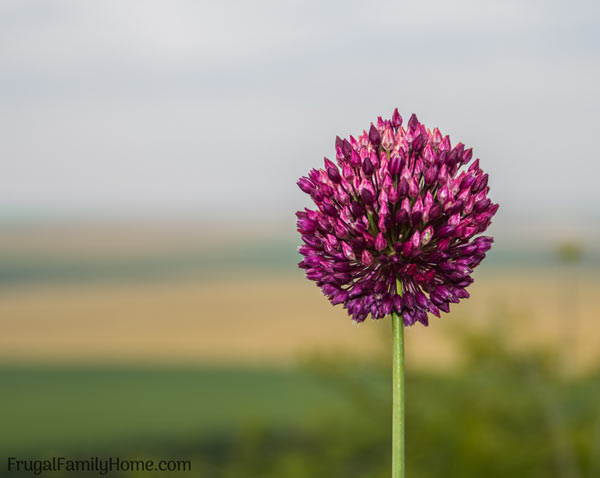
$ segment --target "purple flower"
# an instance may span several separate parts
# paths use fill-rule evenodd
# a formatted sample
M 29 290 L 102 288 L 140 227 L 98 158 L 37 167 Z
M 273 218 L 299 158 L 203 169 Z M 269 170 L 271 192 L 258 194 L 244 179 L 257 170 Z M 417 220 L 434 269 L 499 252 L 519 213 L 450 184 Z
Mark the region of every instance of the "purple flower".
M 479 158 L 472 163 L 472 150 L 459 143 L 452 147 L 448 136 L 443 137 L 436 127 L 431 132 L 412 115 L 405 130 L 402 126 L 402 119 L 396 108 L 390 121 L 381 118 L 358 138 L 336 139 L 336 164 L 326 158 L 324 169 L 314 170 L 297 182 L 300 189 L 311 196 L 317 208 L 297 212 L 297 226 L 304 243 L 298 251 L 305 257 L 299 264 L 309 279 L 314 280 L 333 304 L 342 304 L 356 322 L 363 322 L 369 314 L 376 320 L 395 311 L 402 315 L 405 325 L 428 324 L 428 312 L 440 317 L 440 311 L 449 312 L 449 305 L 469 296 L 466 289 L 473 281 L 470 273 L 484 258 L 493 241 L 491 237 L 478 235 L 486 230 L 499 206 L 488 199 L 488 176 L 479 168 Z

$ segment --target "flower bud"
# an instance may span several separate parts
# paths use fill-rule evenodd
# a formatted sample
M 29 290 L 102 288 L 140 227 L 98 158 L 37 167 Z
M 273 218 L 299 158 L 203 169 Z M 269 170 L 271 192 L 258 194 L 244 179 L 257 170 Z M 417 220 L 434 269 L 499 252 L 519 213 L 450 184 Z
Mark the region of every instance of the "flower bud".
M 396 175 L 400 172 L 401 166 L 400 168 L 401 164 L 400 156 L 397 154 L 392 154 L 390 159 L 389 166 L 389 170 L 392 175 Z
M 321 206 L 322 211 L 326 214 L 333 217 L 337 217 L 338 216 L 338 212 L 336 208 L 329 202 L 327 201 L 328 202 L 323 202 Z
M 376 239 L 375 243 L 375 247 L 378 252 L 380 252 L 386 249 L 387 247 L 387 241 L 384 236 L 383 233 L 379 232 Z
M 451 225 L 444 225 L 437 230 L 436 235 L 437 237 L 441 238 L 445 238 L 451 235 L 454 231 L 455 227 Z
M 402 124 L 403 119 L 399 113 L 397 107 L 393 112 L 392 116 L 391 123 L 394 128 L 399 128 Z
M 480 213 L 484 211 L 489 207 L 491 203 L 490 199 L 486 198 L 477 202 L 473 205 L 473 209 L 476 213 Z
M 431 144 L 427 144 L 424 149 L 423 152 L 423 157 L 425 161 L 425 163 L 429 166 L 435 163 L 436 159 L 436 155 L 434 150 Z
M 357 151 L 356 150 L 352 150 L 350 158 L 350 164 L 355 168 L 359 167 L 361 164 L 361 158 Z
M 448 151 L 450 150 L 450 141 L 449 136 L 445 136 L 442 140 L 438 146 L 438 150 L 441 152 Z
M 331 234 L 327 234 L 326 238 L 327 242 L 331 245 L 333 249 L 337 249 L 339 247 L 339 243 L 338 239 L 335 235 Z
M 430 226 L 426 227 L 421 234 L 421 245 L 425 246 L 426 245 L 430 243 L 434 233 L 433 228 L 430 224 Z
M 409 197 L 414 198 L 419 194 L 419 188 L 417 182 L 412 176 L 408 182 L 408 193 Z
M 374 261 L 374 258 L 372 254 L 366 249 L 364 249 L 361 256 L 361 261 L 363 265 L 368 266 L 372 265 Z
M 420 248 L 421 242 L 420 232 L 418 230 L 413 233 L 413 234 L 410 240 L 410 241 L 412 245 L 412 249 L 415 250 Z
M 312 193 L 314 189 L 314 186 L 310 180 L 306 178 L 303 177 L 298 180 L 297 184 L 302 191 L 308 194 Z
M 379 147 L 381 143 L 381 137 L 379 132 L 377 128 L 372 124 L 371 125 L 369 132 L 369 137 L 370 141 L 375 148 Z
M 348 298 L 348 292 L 344 291 L 339 291 L 339 292 L 335 294 L 331 300 L 332 305 L 336 305 L 345 302 Z
M 383 135 L 381 144 L 384 150 L 389 151 L 392 149 L 394 143 L 393 138 L 393 134 L 391 129 L 389 126 L 385 128 Z
M 414 114 L 412 114 L 408 122 L 408 130 L 416 130 L 419 125 L 419 122 L 416 115 Z
M 342 246 L 342 250 L 345 257 L 349 260 L 355 260 L 356 258 L 354 253 L 352 249 L 346 242 L 342 242 L 341 244 Z
M 466 175 L 462 180 L 460 184 L 460 189 L 465 189 L 471 187 L 475 182 L 475 177 L 471 175 Z
M 349 159 L 351 156 L 352 150 L 353 150 L 352 146 L 347 140 L 343 140 L 342 145 L 342 151 L 345 158 L 345 159 Z
M 369 157 L 365 157 L 362 164 L 362 169 L 363 171 L 366 176 L 370 176 L 373 174 L 374 170 L 373 164 L 371 162 Z
M 421 309 L 422 310 L 427 310 L 428 306 L 428 301 L 424 294 L 420 291 L 417 291 L 414 296 L 415 300 L 415 305 Z
M 327 167 L 327 173 L 329 178 L 333 183 L 338 184 L 340 183 L 342 178 L 341 177 L 338 169 L 337 166 L 333 165 Z
M 478 178 L 472 188 L 473 193 L 477 193 L 484 190 L 487 186 L 488 182 L 488 176 L 489 175 L 485 174 Z
M 393 308 L 393 301 L 392 297 L 388 296 L 383 300 L 382 305 L 382 312 L 384 316 L 388 315 L 392 312 Z

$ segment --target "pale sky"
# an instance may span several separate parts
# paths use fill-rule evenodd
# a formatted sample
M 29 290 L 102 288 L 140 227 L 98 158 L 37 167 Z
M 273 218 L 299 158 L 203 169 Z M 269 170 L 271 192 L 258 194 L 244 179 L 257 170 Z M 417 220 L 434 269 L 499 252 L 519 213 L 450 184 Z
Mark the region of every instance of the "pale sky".
M 297 178 L 332 155 L 335 135 L 360 134 L 379 114 L 389 115 L 396 105 L 406 119 L 414 111 L 427 126 L 438 126 L 453 139 L 474 147 L 484 169 L 490 173 L 491 197 L 502 205 L 498 220 L 508 225 L 537 223 L 576 228 L 600 222 L 600 159 L 597 151 L 600 105 L 600 3 L 596 1 L 352 1 L 214 1 L 168 0 L 160 1 L 0 0 L 0 158 L 0 217 L 45 217 L 111 215 L 284 218 L 308 202 L 294 184 Z

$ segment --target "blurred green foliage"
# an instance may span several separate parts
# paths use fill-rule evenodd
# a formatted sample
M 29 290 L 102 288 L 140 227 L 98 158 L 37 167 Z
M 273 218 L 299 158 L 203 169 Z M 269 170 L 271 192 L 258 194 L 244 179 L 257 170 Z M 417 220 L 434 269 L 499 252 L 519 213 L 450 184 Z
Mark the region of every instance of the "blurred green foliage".
M 600 477 L 600 377 L 598 373 L 576 378 L 564 376 L 551 351 L 516 352 L 507 346 L 499 332 L 471 333 L 463 331 L 459 335 L 465 360 L 462 367 L 454 373 L 444 374 L 413 372 L 407 375 L 407 476 L 424 478 L 445 477 Z M 391 372 L 387 358 L 368 364 L 353 362 L 350 357 L 320 357 L 307 364 L 328 386 L 337 388 L 354 406 L 354 412 L 340 420 L 323 418 L 318 425 L 300 435 L 280 436 L 267 429 L 248 431 L 248 435 L 231 444 L 231 449 L 244 449 L 246 453 L 213 465 L 227 477 L 342 477 L 389 477 L 391 430 L 391 398 L 387 379 Z
M 558 258 L 560 262 L 565 263 L 575 263 L 580 261 L 583 255 L 584 251 L 583 245 L 576 241 L 564 241 L 559 243 L 556 249 L 556 253 Z
M 423 478 L 454 477 L 594 478 L 600 476 L 600 372 L 567 377 L 551 352 L 520 352 L 509 348 L 498 331 L 481 333 L 458 333 L 464 355 L 462 365 L 453 372 L 438 373 L 410 370 L 407 376 L 407 476 Z M 208 432 L 194 435 L 192 426 L 184 437 L 165 433 L 106 448 L 106 453 L 129 458 L 190 459 L 194 465 L 191 474 L 173 472 L 172 476 L 192 476 L 216 478 L 381 478 L 389 476 L 391 427 L 390 366 L 387 354 L 366 363 L 344 355 L 318 356 L 305 361 L 297 383 L 278 386 L 273 383 L 286 379 L 284 371 L 274 374 L 275 381 L 233 378 L 246 381 L 243 389 L 252 390 L 254 395 L 244 395 L 234 388 L 228 390 L 229 400 L 225 404 L 210 403 L 198 396 L 198 413 L 223 417 Z M 294 420 L 266 418 L 271 408 L 280 411 L 287 408 L 295 415 Z M 256 411 L 262 399 L 263 412 L 242 418 L 237 409 L 251 408 Z M 236 417 L 232 422 L 224 418 L 226 409 Z M 141 394 L 138 398 L 142 407 L 147 399 Z M 126 473 L 122 476 L 148 476 L 152 475 Z M 212 387 L 222 385 L 213 379 Z

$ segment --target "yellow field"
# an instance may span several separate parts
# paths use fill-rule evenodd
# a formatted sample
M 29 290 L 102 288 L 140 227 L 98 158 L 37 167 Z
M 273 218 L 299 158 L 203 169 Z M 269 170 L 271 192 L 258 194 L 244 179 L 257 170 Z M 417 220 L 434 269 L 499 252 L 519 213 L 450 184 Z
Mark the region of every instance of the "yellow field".
M 389 320 L 354 326 L 341 308 L 330 306 L 314 284 L 302 279 L 300 270 L 295 276 L 242 274 L 210 280 L 189 278 L 164 282 L 21 286 L 4 289 L 0 294 L 0 360 L 14 362 L 80 361 L 87 362 L 222 362 L 287 364 L 310 352 L 322 350 L 345 350 L 363 354 L 371 353 L 379 347 Z M 453 313 L 440 319 L 433 318 L 430 327 L 415 326 L 407 331 L 407 357 L 414 365 L 442 367 L 451 366 L 457 356 L 449 339 L 459 326 L 478 327 L 488 324 L 505 330 L 515 347 L 532 343 L 551 344 L 560 341 L 567 360 L 578 367 L 596 363 L 600 358 L 600 275 L 579 275 L 575 283 L 557 270 L 503 270 L 493 269 L 476 273 L 476 282 L 470 289 L 473 298 L 453 307 Z

